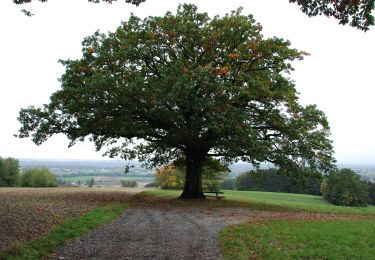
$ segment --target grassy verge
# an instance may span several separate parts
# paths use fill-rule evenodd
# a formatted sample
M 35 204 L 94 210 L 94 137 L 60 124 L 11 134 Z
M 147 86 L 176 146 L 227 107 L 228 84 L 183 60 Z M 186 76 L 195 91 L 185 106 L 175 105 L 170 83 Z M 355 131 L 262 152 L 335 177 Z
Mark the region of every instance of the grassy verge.
M 103 224 L 108 223 L 115 219 L 125 210 L 126 206 L 124 203 L 113 203 L 103 207 L 95 209 L 82 216 L 71 218 L 55 226 L 45 235 L 35 240 L 29 242 L 22 246 L 14 246 L 10 249 L 0 253 L 0 259 L 39 259 L 51 253 L 59 246 L 66 244 L 68 240 L 81 236 Z
M 359 207 L 353 207 L 337 206 L 329 203 L 320 196 L 286 193 L 266 192 L 244 191 L 233 191 L 225 190 L 224 193 L 225 199 L 220 200 L 212 199 L 202 202 L 174 202 L 183 206 L 184 204 L 198 206 L 199 204 L 213 206 L 221 206 L 246 207 L 264 210 L 300 211 L 328 213 L 345 214 L 375 215 L 375 206 Z M 160 197 L 177 198 L 182 191 L 170 190 L 153 190 L 142 193 L 145 195 L 151 195 L 154 197 Z
M 296 221 L 277 220 L 273 220 L 258 224 L 245 224 L 228 227 L 221 231 L 220 236 L 220 243 L 223 253 L 225 259 L 374 259 L 375 239 L 375 222 L 372 220 L 350 220 L 309 222 L 300 220 Z

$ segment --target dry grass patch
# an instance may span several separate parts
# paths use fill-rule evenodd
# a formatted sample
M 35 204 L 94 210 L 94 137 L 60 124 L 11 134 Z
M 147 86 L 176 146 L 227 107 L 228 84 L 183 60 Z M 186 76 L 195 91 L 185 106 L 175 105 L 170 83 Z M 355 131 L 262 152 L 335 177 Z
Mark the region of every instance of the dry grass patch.
M 33 239 L 48 231 L 56 224 L 69 217 L 81 215 L 95 208 L 100 207 L 113 202 L 125 202 L 132 193 L 139 191 L 130 192 L 123 189 L 91 189 L 69 188 L 2 188 L 0 191 L 0 231 L 0 251 L 9 248 L 17 248 L 17 245 L 21 244 L 26 241 Z

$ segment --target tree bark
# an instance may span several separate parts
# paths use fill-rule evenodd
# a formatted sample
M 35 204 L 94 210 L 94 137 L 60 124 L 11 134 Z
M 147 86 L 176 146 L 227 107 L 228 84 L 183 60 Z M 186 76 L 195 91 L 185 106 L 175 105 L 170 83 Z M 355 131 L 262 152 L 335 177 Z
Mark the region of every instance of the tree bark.
M 189 151 L 186 155 L 186 174 L 183 192 L 180 196 L 180 199 L 204 199 L 205 197 L 202 190 L 202 172 L 203 164 L 205 160 L 205 154 L 199 152 Z

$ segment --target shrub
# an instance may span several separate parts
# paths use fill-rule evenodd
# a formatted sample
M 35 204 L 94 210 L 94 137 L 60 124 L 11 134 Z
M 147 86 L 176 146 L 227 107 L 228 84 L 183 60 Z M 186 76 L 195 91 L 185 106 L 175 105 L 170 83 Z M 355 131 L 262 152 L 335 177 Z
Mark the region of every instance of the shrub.
M 156 170 L 156 183 L 163 189 L 179 189 L 183 187 L 183 174 L 181 171 L 177 170 L 175 166 L 171 164 L 165 166 L 163 166 Z
M 350 169 L 342 169 L 326 177 L 327 183 L 326 182 L 327 187 L 323 187 L 323 195 L 326 200 L 336 205 L 349 206 L 366 206 L 368 202 L 369 198 L 368 193 L 368 186 L 366 182 L 360 180 L 360 176 L 356 174 Z
M 94 178 L 91 178 L 88 183 L 88 187 L 90 187 L 90 188 L 94 186 L 95 183 Z
M 137 187 L 137 183 L 136 181 L 122 180 L 121 181 L 121 187 Z
M 144 186 L 147 188 L 154 188 L 159 187 L 158 183 L 156 182 L 152 182 L 147 184 Z
M 221 187 L 220 182 L 219 180 L 213 180 L 207 179 L 203 179 L 202 182 L 202 190 L 205 191 L 219 191 Z
M 375 205 L 375 182 L 369 182 L 368 184 L 369 190 L 368 188 L 369 196 L 369 204 Z
M 221 189 L 228 190 L 236 190 L 236 179 L 234 178 L 230 178 L 232 179 L 224 179 L 221 183 Z
M 56 187 L 57 185 L 56 177 L 46 168 L 29 168 L 31 169 L 26 169 L 23 173 L 21 177 L 21 186 L 26 187 Z
M 19 183 L 20 174 L 19 173 L 19 161 L 13 158 L 1 158 L 0 156 L 0 187 L 8 187 L 17 186 Z
M 186 168 L 185 163 L 185 158 L 181 157 L 172 163 L 165 166 L 163 166 L 156 170 L 156 183 L 163 189 L 179 189 L 183 188 L 184 184 Z M 222 164 L 219 160 L 208 157 L 206 160 L 202 169 L 202 187 L 203 191 L 216 191 L 220 190 L 220 182 L 229 171 L 226 165 Z

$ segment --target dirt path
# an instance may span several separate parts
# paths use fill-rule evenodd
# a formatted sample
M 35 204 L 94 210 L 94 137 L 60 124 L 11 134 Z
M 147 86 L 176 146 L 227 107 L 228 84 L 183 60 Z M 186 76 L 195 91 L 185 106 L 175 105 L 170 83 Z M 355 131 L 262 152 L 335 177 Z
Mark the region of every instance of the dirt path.
M 119 219 L 77 240 L 69 246 L 59 249 L 50 259 L 220 259 L 221 255 L 218 246 L 218 236 L 219 230 L 228 225 L 248 221 L 255 222 L 270 218 L 284 218 L 325 219 L 338 217 L 322 214 L 295 213 L 259 211 L 255 210 L 236 208 L 184 208 L 162 207 L 134 207 L 128 209 Z

